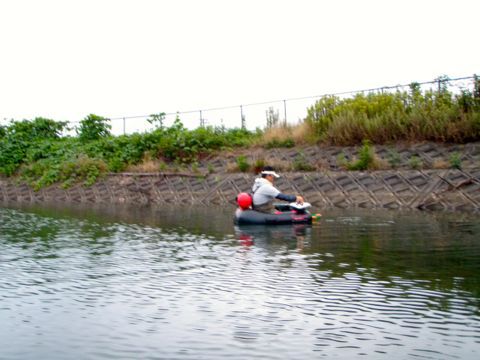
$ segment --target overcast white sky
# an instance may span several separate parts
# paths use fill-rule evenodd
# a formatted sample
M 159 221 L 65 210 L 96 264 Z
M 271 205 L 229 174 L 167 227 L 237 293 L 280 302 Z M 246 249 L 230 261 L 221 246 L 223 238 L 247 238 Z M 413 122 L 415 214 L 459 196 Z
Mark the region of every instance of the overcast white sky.
M 111 117 L 117 117 L 191 110 L 281 99 L 430 80 L 444 74 L 454 77 L 467 76 L 480 72 L 480 45 L 478 32 L 479 0 L 238 0 L 0 0 L 0 122 L 5 123 L 5 119 L 30 119 L 40 116 L 61 120 L 78 121 L 90 113 Z

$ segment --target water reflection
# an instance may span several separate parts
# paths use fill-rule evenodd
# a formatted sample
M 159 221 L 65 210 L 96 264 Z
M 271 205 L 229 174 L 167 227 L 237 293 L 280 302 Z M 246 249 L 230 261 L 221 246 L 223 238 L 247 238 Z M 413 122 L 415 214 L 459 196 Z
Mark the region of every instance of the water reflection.
M 265 226 L 251 225 L 238 225 L 234 227 L 236 236 L 244 246 L 257 246 L 267 248 L 274 251 L 277 246 L 286 246 L 287 250 L 294 248 L 300 251 L 304 249 L 308 244 L 311 237 L 311 225 L 305 224 L 293 224 L 291 225 Z
M 391 212 L 327 211 L 319 224 L 274 227 L 232 226 L 232 209 L 160 208 L 62 209 L 58 208 L 0 209 L 0 358 L 96 359 L 117 358 L 219 359 L 224 358 L 300 359 L 321 357 L 347 359 L 363 356 L 370 359 L 384 358 L 477 359 L 480 351 L 479 275 L 480 269 L 480 230 L 477 218 L 454 215 Z

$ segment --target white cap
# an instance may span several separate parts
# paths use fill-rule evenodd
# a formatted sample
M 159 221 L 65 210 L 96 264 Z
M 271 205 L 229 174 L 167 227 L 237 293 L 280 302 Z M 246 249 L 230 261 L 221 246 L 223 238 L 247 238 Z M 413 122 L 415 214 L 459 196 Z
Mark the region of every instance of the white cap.
M 266 170 L 268 171 L 262 171 L 261 174 L 264 175 L 272 175 L 276 178 L 278 178 L 281 176 L 279 175 L 274 171 L 270 171 Z

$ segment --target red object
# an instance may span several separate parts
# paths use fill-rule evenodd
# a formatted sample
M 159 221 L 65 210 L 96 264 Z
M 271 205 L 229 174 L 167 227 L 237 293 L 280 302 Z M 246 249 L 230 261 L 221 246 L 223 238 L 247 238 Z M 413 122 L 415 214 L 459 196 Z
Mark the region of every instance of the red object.
M 237 197 L 237 202 L 240 208 L 244 210 L 249 209 L 252 204 L 252 198 L 250 194 L 246 193 L 239 193 Z
M 239 238 L 241 245 L 246 246 L 248 247 L 253 245 L 254 244 L 253 237 L 249 235 L 243 234 L 239 236 Z

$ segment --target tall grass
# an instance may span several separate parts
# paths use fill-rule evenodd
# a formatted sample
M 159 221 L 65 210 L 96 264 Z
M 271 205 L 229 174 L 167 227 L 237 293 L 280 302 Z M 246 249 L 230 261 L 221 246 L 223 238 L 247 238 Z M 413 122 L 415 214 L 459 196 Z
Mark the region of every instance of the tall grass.
M 380 144 L 398 141 L 423 141 L 450 142 L 463 143 L 480 139 L 480 80 L 474 76 L 474 90 L 464 90 L 459 94 L 454 94 L 448 90 L 446 78 L 439 82 L 439 89 L 422 92 L 418 84 L 412 83 L 409 91 L 399 91 L 392 93 L 372 93 L 366 94 L 360 93 L 351 98 L 344 99 L 334 96 L 326 96 L 318 100 L 314 105 L 309 108 L 305 121 L 311 128 L 319 142 L 337 145 L 353 145 L 360 144 L 364 139 L 368 139 L 373 143 Z
M 288 125 L 284 124 L 267 127 L 261 134 L 253 144 L 262 146 L 266 148 L 291 147 L 298 145 L 303 145 L 315 143 L 317 140 L 312 132 L 310 124 L 306 122 L 302 122 L 296 125 Z

